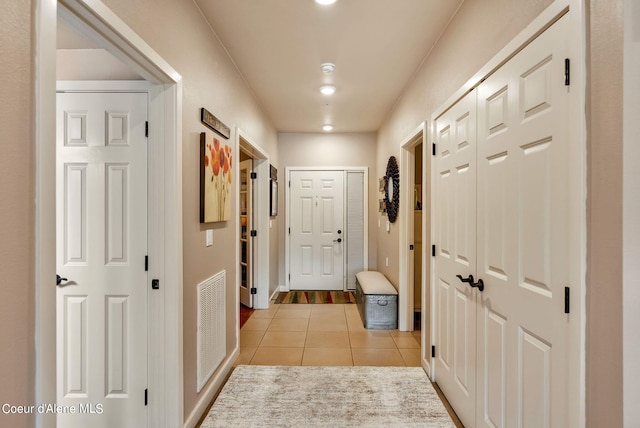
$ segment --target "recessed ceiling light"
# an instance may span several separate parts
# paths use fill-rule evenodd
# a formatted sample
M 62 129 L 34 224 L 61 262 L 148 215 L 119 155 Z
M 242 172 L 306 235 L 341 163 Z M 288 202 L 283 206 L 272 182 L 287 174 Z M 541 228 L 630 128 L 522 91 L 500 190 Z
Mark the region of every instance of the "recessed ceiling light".
M 333 130 L 333 126 L 328 124 L 326 125 L 324 125 L 322 129 L 326 132 L 332 131 Z
M 321 64 L 322 73 L 331 73 L 333 72 L 335 68 L 335 64 L 331 63 L 325 63 Z
M 320 92 L 325 95 L 331 95 L 335 93 L 336 89 L 334 86 L 327 85 L 320 87 Z
M 336 2 L 336 0 L 315 0 L 316 2 L 317 3 L 323 5 L 330 5 Z

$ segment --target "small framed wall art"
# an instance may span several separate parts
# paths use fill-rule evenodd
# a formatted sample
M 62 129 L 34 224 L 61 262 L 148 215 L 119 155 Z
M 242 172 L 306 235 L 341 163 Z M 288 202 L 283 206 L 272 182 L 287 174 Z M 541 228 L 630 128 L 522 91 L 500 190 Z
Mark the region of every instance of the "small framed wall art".
M 223 144 L 212 134 L 203 131 L 200 135 L 200 223 L 228 221 L 231 215 L 232 185 L 232 172 L 233 158 L 232 149 L 229 145 Z

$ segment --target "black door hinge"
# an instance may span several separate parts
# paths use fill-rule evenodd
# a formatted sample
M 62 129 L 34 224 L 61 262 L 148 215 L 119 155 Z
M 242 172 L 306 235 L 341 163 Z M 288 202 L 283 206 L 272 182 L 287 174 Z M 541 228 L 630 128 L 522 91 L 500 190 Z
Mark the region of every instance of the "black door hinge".
M 289 179 L 288 185 L 289 189 L 291 186 L 291 182 Z
M 434 245 L 432 245 L 432 252 L 431 250 L 432 257 L 435 257 L 436 255 L 436 246 Z
M 146 407 L 148 404 L 148 389 L 145 389 L 144 396 L 144 403 Z
M 436 355 L 436 350 L 435 346 L 432 346 L 431 349 L 431 355 L 434 359 Z
M 147 270 L 148 272 L 148 255 L 145 255 L 144 269 L 146 273 Z
M 152 289 L 157 290 L 160 288 L 159 283 L 159 279 L 152 279 Z
M 414 245 L 412 244 L 410 244 L 409 249 L 410 251 L 414 250 Z
M 288 230 L 289 236 L 291 233 L 291 229 L 289 226 Z
M 145 123 L 145 137 L 148 137 L 149 133 L 149 123 L 147 120 Z
M 250 232 L 250 236 L 252 237 L 256 237 L 257 235 L 257 230 L 251 230 Z
M 565 86 L 569 86 L 570 84 L 570 60 L 569 58 L 565 58 Z
M 569 287 L 565 287 L 565 302 L 564 313 L 568 314 L 569 312 L 570 314 L 570 289 Z
M 257 179 L 257 173 L 255 172 L 251 172 L 250 174 L 250 178 L 253 179 Z
M 434 142 L 432 145 L 432 155 L 435 156 L 436 154 L 436 145 Z
M 289 273 L 288 276 L 289 282 L 291 280 L 291 276 Z
M 250 290 L 250 294 L 254 295 L 257 294 L 257 288 L 253 287 Z

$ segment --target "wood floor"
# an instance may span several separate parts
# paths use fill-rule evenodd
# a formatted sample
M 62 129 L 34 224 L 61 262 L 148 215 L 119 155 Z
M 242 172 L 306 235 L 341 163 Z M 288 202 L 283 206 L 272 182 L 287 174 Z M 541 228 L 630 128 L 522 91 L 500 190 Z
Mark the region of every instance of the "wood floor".
M 250 318 L 254 311 L 254 309 L 250 308 L 247 307 L 241 304 L 240 305 L 240 323 L 239 327 L 242 328 L 248 319 Z

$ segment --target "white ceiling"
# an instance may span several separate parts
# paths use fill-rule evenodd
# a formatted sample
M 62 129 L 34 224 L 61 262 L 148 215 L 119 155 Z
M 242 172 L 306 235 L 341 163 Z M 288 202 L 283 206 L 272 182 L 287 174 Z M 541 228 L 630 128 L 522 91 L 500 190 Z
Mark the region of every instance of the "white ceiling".
M 195 0 L 218 37 L 226 48 L 250 87 L 279 132 L 322 132 L 322 124 L 332 124 L 335 132 L 356 132 L 377 131 L 463 0 L 338 0 L 334 5 L 322 6 L 311 0 Z M 63 20 L 58 19 L 58 48 L 78 51 L 67 51 L 65 55 L 82 55 L 81 50 L 100 48 Z M 112 57 L 98 69 L 111 71 L 111 75 L 123 78 L 127 71 L 125 65 Z M 332 84 L 338 89 L 333 96 L 323 96 L 318 89 L 324 84 Z M 323 74 L 320 67 L 323 62 L 336 63 L 336 70 L 331 74 Z M 59 53 L 60 64 L 75 63 L 63 55 Z M 85 74 L 89 72 L 88 64 L 98 61 L 95 57 L 90 61 L 83 61 Z M 130 79 L 139 78 L 135 73 L 128 71 Z M 70 78 L 72 69 L 64 78 Z
M 334 5 L 322 6 L 311 0 L 195 0 L 279 132 L 321 132 L 322 124 L 331 123 L 335 132 L 353 132 L 376 131 L 397 100 L 463 0 L 338 0 Z M 318 88 L 326 82 L 336 86 L 337 90 L 333 96 L 320 95 Z M 325 62 L 336 63 L 336 70 L 330 75 L 323 74 L 319 65 Z

